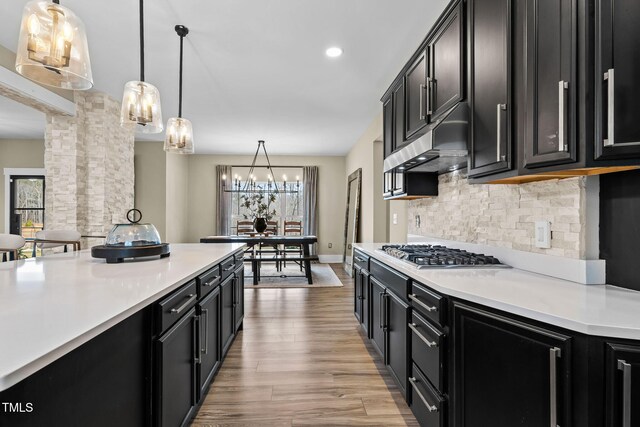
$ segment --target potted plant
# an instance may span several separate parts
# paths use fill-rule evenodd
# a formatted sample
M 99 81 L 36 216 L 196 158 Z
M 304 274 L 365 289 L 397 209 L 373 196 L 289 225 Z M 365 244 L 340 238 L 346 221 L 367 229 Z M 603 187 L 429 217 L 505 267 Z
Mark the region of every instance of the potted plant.
M 244 213 L 243 215 L 244 219 L 253 219 L 254 225 L 254 229 L 259 233 L 263 233 L 267 227 L 267 221 L 271 220 L 272 217 L 276 215 L 276 209 L 271 210 L 270 206 L 276 199 L 276 193 L 266 193 L 263 191 L 257 191 L 253 193 L 241 194 L 241 205 L 251 214 Z

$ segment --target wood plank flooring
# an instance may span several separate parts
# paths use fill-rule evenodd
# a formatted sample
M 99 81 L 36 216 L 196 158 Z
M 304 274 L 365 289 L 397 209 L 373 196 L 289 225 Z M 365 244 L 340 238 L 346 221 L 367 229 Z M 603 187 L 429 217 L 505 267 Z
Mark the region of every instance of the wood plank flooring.
M 416 421 L 379 357 L 372 357 L 376 353 L 361 332 L 353 314 L 353 281 L 344 272 L 340 263 L 331 266 L 345 286 L 341 288 L 291 289 L 250 289 L 245 291 L 245 310 L 244 329 L 235 340 L 200 409 L 193 422 L 192 426 L 329 426 L 418 426 Z

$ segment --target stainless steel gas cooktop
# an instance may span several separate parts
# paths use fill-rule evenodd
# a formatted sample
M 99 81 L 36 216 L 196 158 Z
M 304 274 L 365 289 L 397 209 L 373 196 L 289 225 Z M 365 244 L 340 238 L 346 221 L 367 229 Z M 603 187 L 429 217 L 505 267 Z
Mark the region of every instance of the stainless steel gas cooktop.
M 396 244 L 392 245 L 384 245 L 379 249 L 389 255 L 415 265 L 418 269 L 437 268 L 509 268 L 510 266 L 501 263 L 498 258 L 491 256 L 482 254 L 478 254 L 459 249 L 448 248 L 444 246 L 423 244 L 413 244 L 399 245 Z

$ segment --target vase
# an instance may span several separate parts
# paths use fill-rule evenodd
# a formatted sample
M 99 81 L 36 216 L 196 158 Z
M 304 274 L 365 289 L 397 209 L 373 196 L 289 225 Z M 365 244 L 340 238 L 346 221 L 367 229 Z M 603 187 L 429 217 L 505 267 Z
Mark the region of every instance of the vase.
M 258 233 L 262 233 L 266 230 L 267 226 L 267 222 L 265 218 L 255 218 L 254 221 L 254 228 Z

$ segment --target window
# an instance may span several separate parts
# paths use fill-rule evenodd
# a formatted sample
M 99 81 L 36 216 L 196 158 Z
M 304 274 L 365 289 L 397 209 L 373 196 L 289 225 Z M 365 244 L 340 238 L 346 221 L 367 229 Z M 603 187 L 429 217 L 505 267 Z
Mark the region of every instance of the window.
M 44 203 L 45 187 L 45 180 L 44 176 L 20 176 L 12 175 L 10 178 L 10 210 L 11 214 L 10 223 L 10 232 L 13 234 L 19 234 L 26 238 L 30 238 L 35 237 L 35 233 L 44 228 L 44 217 L 45 207 Z
M 275 192 L 273 183 L 269 184 L 269 170 L 264 167 L 256 167 L 253 173 L 256 177 L 255 187 L 263 189 L 263 193 L 249 192 L 232 192 L 232 211 L 230 228 L 232 233 L 236 234 L 238 221 L 253 220 L 257 205 L 262 204 L 267 206 L 270 216 L 269 220 L 277 222 L 278 234 L 282 234 L 285 220 L 290 221 L 300 221 L 304 223 L 303 212 L 303 196 L 304 186 L 302 180 L 302 167 L 273 168 L 278 187 L 281 191 L 283 187 L 283 177 L 287 176 L 287 189 L 294 192 Z M 233 167 L 232 178 L 238 176 L 242 178 L 243 186 L 249 174 L 250 167 Z

